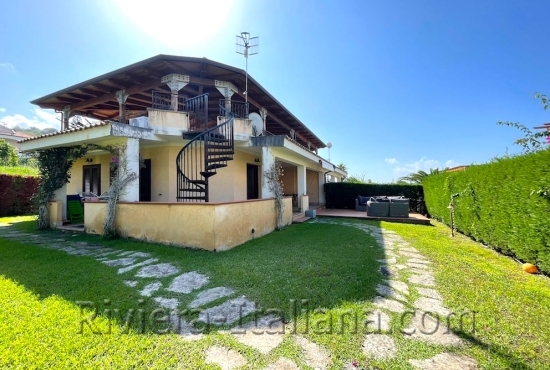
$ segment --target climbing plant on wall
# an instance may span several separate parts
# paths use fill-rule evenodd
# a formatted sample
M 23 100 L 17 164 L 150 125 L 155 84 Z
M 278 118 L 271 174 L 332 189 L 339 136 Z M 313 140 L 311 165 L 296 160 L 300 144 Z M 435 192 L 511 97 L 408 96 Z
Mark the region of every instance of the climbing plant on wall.
M 34 153 L 38 166 L 40 178 L 40 182 L 38 190 L 34 198 L 38 213 L 38 218 L 37 223 L 38 229 L 44 229 L 49 228 L 49 218 L 47 202 L 54 197 L 54 192 L 70 181 L 70 169 L 75 161 L 85 155 L 88 150 L 88 146 L 84 145 L 82 146 L 52 148 L 38 151 Z

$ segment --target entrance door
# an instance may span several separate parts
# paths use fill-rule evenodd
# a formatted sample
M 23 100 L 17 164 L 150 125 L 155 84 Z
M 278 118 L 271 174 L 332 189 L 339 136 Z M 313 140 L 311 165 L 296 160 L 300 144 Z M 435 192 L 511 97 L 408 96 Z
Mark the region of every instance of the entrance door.
M 258 167 L 257 165 L 247 164 L 247 199 L 259 199 L 259 182 Z
M 144 162 L 144 166 L 140 168 L 139 181 L 139 202 L 151 202 L 151 159 L 146 159 L 142 162 Z
M 83 175 L 82 180 L 83 178 L 82 191 L 85 192 L 91 192 L 97 195 L 101 195 L 101 180 L 100 176 L 101 172 L 101 165 L 83 165 Z

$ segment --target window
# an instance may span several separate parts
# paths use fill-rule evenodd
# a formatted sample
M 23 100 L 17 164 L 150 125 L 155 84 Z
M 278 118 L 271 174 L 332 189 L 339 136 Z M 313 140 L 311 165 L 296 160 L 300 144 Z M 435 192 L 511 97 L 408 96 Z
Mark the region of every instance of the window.
M 101 195 L 101 181 L 100 177 L 101 169 L 101 165 L 84 165 L 83 168 L 83 179 L 82 192 L 91 192 L 97 195 Z

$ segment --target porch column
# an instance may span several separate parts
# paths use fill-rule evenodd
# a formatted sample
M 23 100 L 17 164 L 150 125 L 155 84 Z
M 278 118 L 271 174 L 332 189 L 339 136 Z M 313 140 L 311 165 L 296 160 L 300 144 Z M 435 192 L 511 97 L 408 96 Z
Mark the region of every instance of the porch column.
M 302 199 L 306 193 L 307 192 L 306 183 L 307 183 L 306 178 L 306 167 L 302 165 L 297 165 L 297 184 L 298 200 L 298 204 L 301 205 L 302 203 Z
M 126 108 L 125 104 L 128 97 L 129 96 L 123 88 L 122 90 L 118 90 L 115 94 L 117 100 L 119 104 L 119 122 L 122 123 L 126 123 Z
M 266 121 L 268 113 L 266 109 L 263 107 L 261 107 L 260 110 L 260 115 L 262 119 L 263 123 L 263 129 L 262 133 L 265 134 L 266 130 Z
M 137 175 L 136 179 L 128 183 L 121 192 L 120 197 L 120 201 L 135 202 L 139 201 L 139 172 L 140 168 L 139 163 L 139 139 L 135 138 L 127 138 L 126 146 L 123 154 L 124 158 L 121 162 L 123 163 L 122 170 L 126 173 L 122 173 L 123 178 L 129 174 L 134 173 Z
M 71 107 L 70 105 L 66 105 L 63 110 L 62 113 L 62 127 L 60 131 L 67 130 L 69 127 L 69 120 L 71 111 Z
M 326 202 L 324 188 L 325 180 L 325 176 L 324 172 L 318 172 L 318 179 L 319 193 L 318 191 L 319 197 L 319 204 L 325 204 Z
M 181 89 L 189 83 L 189 75 L 174 74 L 170 74 L 162 77 L 161 82 L 167 84 L 171 91 L 171 106 L 173 111 L 178 111 L 178 94 Z
M 267 181 L 268 183 L 265 173 L 272 165 L 275 161 L 274 157 L 269 147 L 262 147 L 262 157 L 261 161 L 262 165 L 262 183 L 261 198 L 263 199 L 270 198 L 274 198 L 274 193 L 268 188 Z
M 238 93 L 238 91 L 237 87 L 230 82 L 224 81 L 215 80 L 215 86 L 222 95 L 224 96 L 225 100 L 225 109 L 230 112 L 231 112 L 231 98 L 234 93 Z
M 52 200 L 55 201 L 61 202 L 61 219 L 66 221 L 67 217 L 67 184 L 64 184 L 61 188 L 57 189 L 54 193 L 54 196 Z M 50 215 L 50 219 L 52 217 L 51 213 Z M 59 225 L 57 226 L 61 226 L 63 225 Z

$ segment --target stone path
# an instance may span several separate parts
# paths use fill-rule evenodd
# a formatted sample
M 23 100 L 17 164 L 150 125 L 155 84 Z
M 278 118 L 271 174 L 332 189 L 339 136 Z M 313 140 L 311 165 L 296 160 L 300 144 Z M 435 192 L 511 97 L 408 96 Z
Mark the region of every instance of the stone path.
M 150 253 L 120 250 L 71 240 L 70 234 L 64 237 L 17 231 L 0 224 L 0 236 L 20 242 L 34 243 L 42 247 L 62 251 L 75 256 L 86 256 L 117 270 L 126 285 L 137 290 L 143 297 L 148 297 L 165 309 L 175 332 L 185 339 L 199 340 L 203 338 L 200 331 L 177 313 L 187 308 L 199 311 L 197 323 L 220 326 L 240 324 L 223 333 L 233 336 L 241 343 L 265 355 L 271 352 L 290 336 L 280 319 L 273 315 L 262 316 L 241 324 L 243 318 L 247 320 L 257 311 L 254 303 L 230 287 L 209 287 L 209 277 L 197 271 L 182 271 L 172 263 L 162 263 Z M 372 300 L 376 308 L 368 317 L 369 333 L 365 335 L 362 348 L 367 357 L 380 360 L 390 359 L 399 354 L 399 347 L 389 334 L 391 318 L 406 314 L 411 324 L 400 334 L 409 340 L 418 340 L 450 347 L 462 345 L 462 341 L 436 315 L 446 316 L 450 313 L 436 289 L 436 283 L 428 260 L 395 233 L 377 227 L 355 223 L 338 222 L 337 224 L 358 228 L 371 235 L 384 250 L 386 258 L 379 261 L 382 265 L 379 271 L 387 279 L 375 289 L 380 294 Z M 410 364 L 417 369 L 475 369 L 477 365 L 472 359 L 447 352 L 443 352 L 429 359 L 409 359 Z M 327 350 L 299 335 L 294 335 L 289 339 L 301 350 L 304 363 L 313 369 L 327 369 L 331 364 L 331 355 Z M 214 345 L 204 352 L 206 363 L 216 364 L 223 369 L 233 369 L 247 365 L 247 361 L 237 350 Z M 288 358 L 280 357 L 266 369 L 300 369 L 298 365 Z M 315 223 L 337 223 L 328 219 L 315 219 Z M 420 297 L 413 302 L 410 293 L 415 291 Z M 185 307 L 181 306 L 181 301 L 187 301 L 192 297 L 192 301 Z M 161 282 L 168 278 L 171 282 L 165 286 Z

